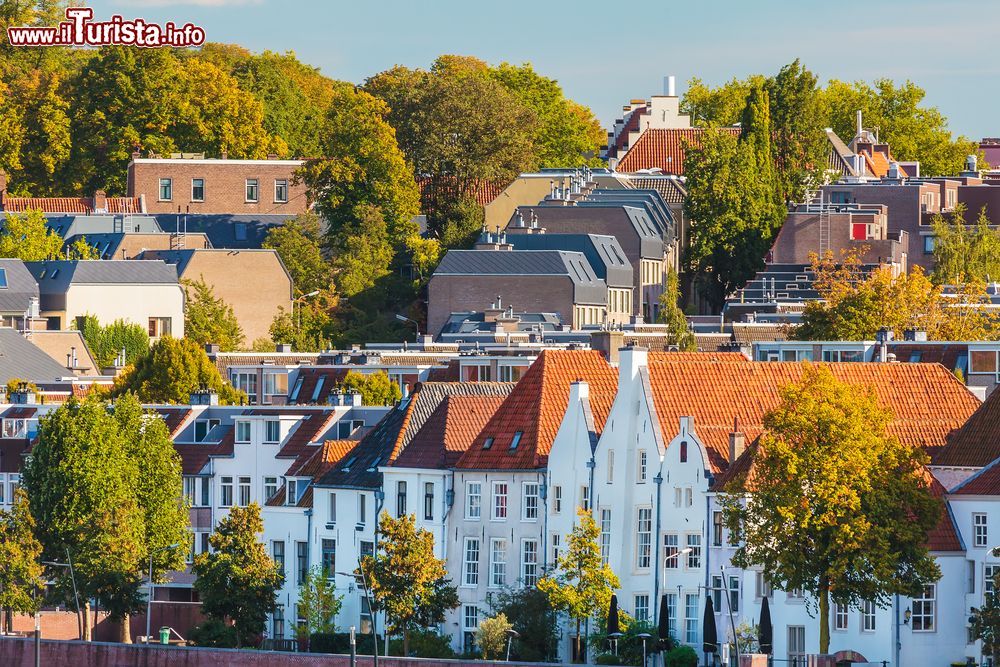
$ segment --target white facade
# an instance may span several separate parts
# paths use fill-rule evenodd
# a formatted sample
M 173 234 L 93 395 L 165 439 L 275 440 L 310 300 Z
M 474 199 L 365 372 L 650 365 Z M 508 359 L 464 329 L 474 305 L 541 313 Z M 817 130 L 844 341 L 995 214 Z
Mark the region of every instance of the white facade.
M 184 336 L 184 289 L 178 284 L 72 284 L 66 291 L 64 318 L 60 326 L 65 329 L 76 322 L 76 318 L 92 314 L 104 325 L 119 319 L 139 325 L 150 331 L 155 331 L 154 339 L 168 334 L 179 339 Z M 43 317 L 49 313 L 43 312 Z

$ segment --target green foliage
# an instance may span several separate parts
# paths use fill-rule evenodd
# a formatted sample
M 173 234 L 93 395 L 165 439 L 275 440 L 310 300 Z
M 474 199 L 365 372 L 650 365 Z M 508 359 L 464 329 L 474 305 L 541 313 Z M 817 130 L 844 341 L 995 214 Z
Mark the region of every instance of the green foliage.
M 504 614 L 500 613 L 494 616 L 481 621 L 475 633 L 475 643 L 483 660 L 496 660 L 501 658 L 507 645 L 508 638 L 507 634 L 513 627 Z
M 342 655 L 349 653 L 349 633 L 316 633 L 311 636 L 309 646 L 311 653 L 333 653 Z M 361 655 L 372 655 L 375 642 L 378 642 L 379 650 L 381 655 L 383 638 L 377 635 L 374 641 L 371 634 L 358 634 L 356 636 L 356 654 Z
M 653 653 L 657 646 L 657 627 L 649 622 L 635 620 L 619 609 L 620 623 L 620 628 L 623 635 L 617 642 L 617 658 L 619 662 L 614 664 L 642 666 L 643 649 L 642 640 L 637 636 L 643 633 L 651 635 L 646 642 L 646 648 L 647 656 Z M 607 638 L 606 619 L 599 619 L 598 628 L 590 635 L 590 645 L 597 655 L 598 665 L 602 654 L 607 656 L 610 651 L 613 658 L 613 646 Z
M 544 662 L 556 659 L 559 636 L 556 620 L 556 614 L 550 603 L 548 595 L 537 588 L 507 588 L 490 596 L 490 609 L 493 614 L 504 614 L 512 624 L 514 629 L 520 635 L 511 648 L 511 659 L 523 662 Z
M 364 557 L 362 563 L 376 608 L 386 612 L 388 626 L 387 633 L 403 635 L 403 653 L 409 655 L 409 635 L 415 628 L 431 626 L 443 622 L 445 613 L 459 605 L 456 589 L 448 579 L 444 560 L 434 557 L 434 537 L 428 530 L 416 528 L 414 514 L 395 519 L 384 511 L 379 519 L 379 541 L 374 555 Z
M 398 384 L 392 382 L 384 371 L 369 374 L 365 374 L 355 371 L 349 371 L 343 380 L 344 389 L 352 389 L 362 395 L 362 404 L 368 406 L 378 406 L 393 405 L 403 398 Z
M 195 646 L 223 648 L 237 648 L 237 636 L 235 627 L 215 618 L 209 618 L 196 626 L 190 631 L 188 638 Z
M 157 341 L 152 347 L 148 355 L 141 357 L 135 365 L 128 368 L 116 378 L 110 394 L 115 397 L 134 392 L 143 403 L 188 403 L 191 393 L 204 388 L 218 392 L 220 401 L 225 404 L 240 404 L 246 401 L 246 395 L 223 380 L 217 368 L 209 359 L 203 348 L 189 338 L 178 339 L 167 336 Z
M 697 667 L 698 663 L 698 656 L 695 650 L 689 646 L 677 646 L 669 651 L 665 657 L 666 663 L 666 667 Z
M 296 634 L 301 639 L 305 639 L 314 633 L 329 634 L 336 633 L 337 628 L 335 620 L 342 606 L 343 596 L 336 593 L 336 586 L 332 577 L 333 573 L 326 572 L 321 566 L 311 568 L 306 578 L 299 587 L 298 608 L 298 616 L 306 620 L 305 625 L 296 625 Z
M 292 313 L 280 308 L 269 329 L 272 341 L 266 341 L 266 350 L 271 351 L 274 343 L 291 344 L 294 351 L 301 352 L 311 352 L 322 351 L 328 347 L 331 319 L 324 295 L 319 295 L 316 299 L 299 302 L 294 309 L 294 320 Z
M 421 658 L 442 658 L 447 659 L 459 657 L 451 647 L 451 636 L 443 635 L 432 629 L 422 629 L 416 628 L 410 634 L 410 643 L 409 656 Z M 389 650 L 389 655 L 396 656 L 403 656 L 403 643 L 401 639 L 390 639 Z
M 124 361 L 126 365 L 134 364 L 137 360 L 149 352 L 150 339 L 145 328 L 138 324 L 119 319 L 106 326 L 102 326 L 95 315 L 86 315 L 80 332 L 100 368 L 110 366 L 124 349 Z
M 929 459 L 921 450 L 903 445 L 886 431 L 892 414 L 880 405 L 872 387 L 865 389 L 836 380 L 828 368 L 806 365 L 800 382 L 780 388 L 781 403 L 764 416 L 765 431 L 755 451 L 750 477 L 733 482 L 722 499 L 725 520 L 732 533 L 739 536 L 739 545 L 732 559 L 736 567 L 762 569 L 778 589 L 804 591 L 819 600 L 819 653 L 829 652 L 829 600 L 854 607 L 867 600 L 885 606 L 894 594 L 914 596 L 940 577 L 940 570 L 926 549 L 927 538 L 941 516 L 942 503 L 928 487 L 925 465 Z
M 1000 278 L 1000 232 L 991 229 L 985 206 L 981 210 L 974 227 L 966 226 L 964 206 L 959 204 L 947 219 L 942 214 L 936 214 L 932 220 L 935 266 L 932 276 L 937 284 L 959 284 L 966 280 L 987 282 Z
M 6 384 L 6 393 L 8 397 L 8 401 L 10 395 L 23 389 L 29 392 L 37 393 L 39 390 L 36 384 L 32 382 L 27 382 L 20 378 L 15 377 L 8 380 Z
M 335 281 L 338 292 L 343 296 L 351 297 L 374 287 L 379 280 L 389 275 L 394 252 L 391 236 L 382 211 L 377 207 L 363 203 L 356 208 L 357 221 L 342 228 L 341 233 L 331 240 L 332 250 L 334 254 Z
M 16 258 L 26 261 L 33 261 L 62 259 L 64 256 L 62 252 L 63 240 L 54 230 L 50 230 L 41 211 L 30 210 L 21 215 L 7 212 L 4 228 L 0 233 L 0 257 Z
M 620 665 L 627 664 L 618 656 L 611 653 L 601 653 L 596 656 L 594 662 L 598 665 Z
M 161 579 L 165 572 L 183 567 L 185 548 L 163 548 L 173 544 L 187 545 L 188 512 L 182 498 L 180 459 L 172 444 L 164 421 L 144 411 L 134 395 L 124 395 L 111 407 L 95 399 L 80 401 L 73 399 L 40 420 L 38 443 L 24 469 L 23 481 L 37 525 L 45 559 L 66 562 L 67 550 L 72 558 L 82 598 L 97 597 L 113 619 L 121 620 L 142 607 L 145 601 L 140 591 L 150 554 L 156 551 L 152 561 L 154 579 Z M 61 595 L 69 594 L 67 573 L 60 567 L 55 575 Z M 128 639 L 128 622 L 123 622 L 123 639 Z
M 828 140 L 824 131 L 826 124 L 816 75 L 801 66 L 797 59 L 790 64 L 783 67 L 776 76 L 767 80 L 766 88 L 770 99 L 770 119 L 773 132 L 771 137 L 772 151 L 779 181 L 778 192 L 795 201 L 800 201 L 823 180 L 823 171 L 827 168 Z
M 41 598 L 37 596 L 37 590 L 44 590 L 45 583 L 42 577 L 42 566 L 40 562 L 42 546 L 35 536 L 36 524 L 31 514 L 28 498 L 24 490 L 17 488 L 10 510 L 0 510 L 0 609 L 10 610 L 15 613 L 28 614 L 34 613 L 40 606 Z
M 244 335 L 231 306 L 221 299 L 215 296 L 211 286 L 206 283 L 202 277 L 197 280 L 184 280 L 185 297 L 185 337 L 202 346 L 211 343 L 219 345 L 222 352 L 238 350 L 244 341 Z
M 425 238 L 419 235 L 412 235 L 406 242 L 406 246 L 411 258 L 413 269 L 416 275 L 415 286 L 420 287 L 427 283 L 443 256 L 442 243 L 435 239 Z
M 441 245 L 446 248 L 471 248 L 478 236 L 483 226 L 485 218 L 485 211 L 471 195 L 464 195 L 454 199 L 443 201 L 436 211 L 434 217 L 434 223 L 440 237 Z
M 997 586 L 1000 576 L 994 575 L 994 587 L 993 592 L 984 594 L 984 602 L 982 606 L 971 610 L 970 623 L 970 631 L 972 637 L 983 642 L 983 653 L 992 656 L 994 664 L 1000 663 L 1000 600 L 997 595 L 1000 590 Z
M 576 644 L 580 647 L 582 621 L 596 617 L 609 607 L 612 591 L 620 587 L 619 579 L 608 565 L 602 562 L 599 542 L 600 530 L 591 513 L 578 507 L 577 522 L 567 540 L 566 549 L 562 551 L 555 565 L 555 571 L 538 580 L 538 589 L 547 595 L 553 609 L 566 613 L 576 624 Z
M 307 212 L 298 215 L 284 224 L 271 228 L 262 244 L 262 248 L 275 249 L 292 278 L 297 296 L 330 288 L 332 279 L 330 266 L 322 255 L 321 245 L 322 237 L 319 218 L 315 213 Z
M 689 352 L 698 350 L 694 334 L 690 331 L 685 314 L 681 309 L 678 303 L 680 298 L 677 273 L 671 268 L 667 272 L 666 286 L 659 299 L 661 308 L 658 317 L 660 322 L 667 325 L 667 345 L 676 345 L 681 352 Z
M 204 613 L 211 618 L 222 621 L 231 621 L 236 632 L 237 646 L 245 645 L 263 630 L 267 616 L 276 606 L 278 588 L 282 585 L 283 577 L 258 536 L 263 530 L 260 508 L 255 502 L 246 507 L 233 507 L 228 515 L 221 520 L 209 538 L 210 551 L 195 556 L 192 572 L 197 576 L 194 586 L 199 595 Z

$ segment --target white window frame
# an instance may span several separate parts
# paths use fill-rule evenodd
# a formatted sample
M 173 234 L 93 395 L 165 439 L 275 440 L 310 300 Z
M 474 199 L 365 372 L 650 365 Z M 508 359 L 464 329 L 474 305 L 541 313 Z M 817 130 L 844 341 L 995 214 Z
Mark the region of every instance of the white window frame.
M 273 203 L 288 203 L 289 199 L 289 184 L 288 179 L 275 179 L 274 184 L 274 198 Z M 284 197 L 279 196 L 279 187 L 284 187 Z
M 648 469 L 648 459 L 646 450 L 640 449 L 637 453 L 637 483 L 644 483 L 647 481 Z
M 479 583 L 479 562 L 481 555 L 481 540 L 477 537 L 465 537 L 463 545 L 463 566 L 462 587 L 476 587 Z
M 540 486 L 538 482 L 522 482 L 522 512 L 521 521 L 537 521 L 539 517 L 540 493 Z
M 607 453 L 607 483 L 611 485 L 614 481 L 614 449 L 609 449 Z
M 651 507 L 638 507 L 636 514 L 636 548 L 635 567 L 639 570 L 646 570 L 650 568 L 652 564 L 652 551 L 653 519 Z
M 602 564 L 605 565 L 609 564 L 611 538 L 612 516 L 612 510 L 603 506 L 600 510 L 600 527 L 599 544 Z
M 247 420 L 237 420 L 235 426 L 235 442 L 238 444 L 249 444 L 251 441 L 251 422 Z
M 258 203 L 260 194 L 259 191 L 259 178 L 247 178 L 245 181 L 245 203 Z M 251 199 L 251 186 L 253 189 L 253 196 Z
M 926 586 L 921 597 L 913 598 L 911 606 L 911 619 L 910 624 L 913 632 L 925 633 L 936 632 L 937 628 L 936 619 L 937 602 L 936 595 L 936 584 L 933 583 Z
M 201 203 L 205 201 L 205 178 L 193 177 L 191 180 L 191 203 Z M 195 197 L 195 191 L 196 187 L 195 182 L 200 180 L 201 197 Z
M 863 633 L 872 633 L 876 632 L 876 606 L 874 602 L 867 600 L 862 602 L 860 607 L 861 617 L 860 631 Z
M 839 603 L 833 603 L 833 630 L 841 632 L 848 631 L 849 629 L 849 609 L 848 605 Z
M 686 564 L 686 569 L 693 570 L 700 569 L 702 558 L 702 542 L 700 533 L 686 533 L 686 547 L 693 550 L 687 553 Z
M 490 538 L 490 573 L 489 588 L 503 588 L 506 584 L 507 546 L 507 538 Z
M 165 202 L 173 201 L 172 196 L 172 178 L 166 177 L 158 178 L 158 201 Z M 164 190 L 164 186 L 166 186 L 167 197 L 163 197 Z
M 482 481 L 466 481 L 466 493 L 465 514 L 464 518 L 468 520 L 477 520 L 481 519 L 482 513 Z
M 491 521 L 505 521 L 509 513 L 509 483 L 506 481 L 493 481 L 492 487 Z M 502 493 L 499 491 L 502 487 Z
M 525 538 L 521 540 L 521 582 L 524 587 L 531 588 L 535 586 L 538 580 L 539 564 L 538 540 L 534 538 Z
M 974 512 L 972 516 L 974 539 L 974 546 L 978 548 L 984 548 L 989 546 L 988 529 L 988 515 L 984 512 Z
M 276 419 L 269 419 L 265 421 L 265 427 L 264 444 L 278 444 L 281 440 L 281 427 L 280 420 Z M 272 435 L 271 431 L 272 427 L 276 430 L 276 434 Z
M 663 564 L 665 569 L 670 569 L 674 570 L 679 569 L 681 558 L 676 555 L 680 550 L 680 545 L 679 534 L 674 532 L 668 532 L 663 534 Z
M 561 485 L 556 485 L 552 487 L 553 495 L 553 514 L 560 514 L 562 510 L 562 489 Z
M 234 498 L 234 476 L 222 476 L 220 479 L 220 507 L 232 507 Z M 227 489 L 228 491 L 228 503 L 227 500 Z

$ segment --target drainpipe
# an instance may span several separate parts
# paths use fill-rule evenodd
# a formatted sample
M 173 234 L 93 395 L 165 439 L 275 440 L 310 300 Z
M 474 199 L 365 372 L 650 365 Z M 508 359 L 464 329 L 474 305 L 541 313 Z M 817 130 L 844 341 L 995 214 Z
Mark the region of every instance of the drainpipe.
M 895 618 L 894 629 L 895 639 L 894 650 L 894 667 L 900 667 L 901 643 L 901 637 L 899 611 L 899 595 L 895 594 L 893 601 L 893 613 Z
M 383 488 L 384 478 L 380 473 L 379 478 L 379 483 L 374 491 L 375 503 L 375 519 L 373 541 L 373 551 L 377 552 L 379 532 L 378 527 L 380 514 L 384 504 L 385 494 Z M 388 656 L 389 652 L 389 637 L 387 629 L 388 625 L 387 615 L 383 614 L 384 650 L 383 655 Z
M 653 599 L 654 603 L 651 609 L 655 609 L 657 615 L 659 612 L 659 587 L 660 583 L 659 579 L 660 569 L 660 547 L 662 542 L 661 529 L 661 497 L 663 478 L 662 471 L 659 471 L 653 480 L 656 486 L 656 538 L 654 546 L 654 576 Z
M 593 452 L 586 465 L 589 469 L 588 506 L 588 510 L 594 518 L 594 506 L 595 502 L 594 489 L 594 477 L 596 465 L 596 460 Z M 589 617 L 585 622 L 585 640 L 581 652 L 582 654 L 587 655 L 589 651 Z
M 544 572 L 548 566 L 548 513 L 547 493 L 548 483 L 548 471 L 538 473 L 540 477 L 539 492 L 543 510 L 542 527 L 542 534 L 540 542 L 542 551 L 542 563 Z

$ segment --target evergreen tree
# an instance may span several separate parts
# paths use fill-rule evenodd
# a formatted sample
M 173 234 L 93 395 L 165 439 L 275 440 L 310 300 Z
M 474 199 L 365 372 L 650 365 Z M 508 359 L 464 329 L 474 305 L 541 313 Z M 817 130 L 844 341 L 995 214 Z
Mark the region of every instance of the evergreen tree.
M 196 280 L 184 280 L 185 297 L 185 337 L 203 346 L 207 344 L 218 344 L 222 352 L 238 350 L 244 341 L 244 335 L 231 306 L 215 295 L 212 289 L 202 278 Z
M 217 392 L 222 403 L 231 404 L 240 404 L 246 401 L 246 394 L 235 389 L 222 378 L 217 368 L 209 359 L 203 348 L 189 339 L 176 339 L 168 336 L 160 339 L 152 347 L 149 354 L 139 359 L 135 365 L 127 368 L 116 379 L 111 391 L 112 398 L 133 392 L 143 403 L 188 403 L 191 393 L 203 389 L 208 389 Z
M 667 325 L 667 345 L 677 345 L 679 351 L 684 352 L 697 351 L 697 345 L 695 337 L 690 330 L 686 317 L 678 304 L 680 298 L 677 273 L 672 268 L 667 272 L 666 286 L 659 299 L 661 307 L 659 313 L 659 321 Z

